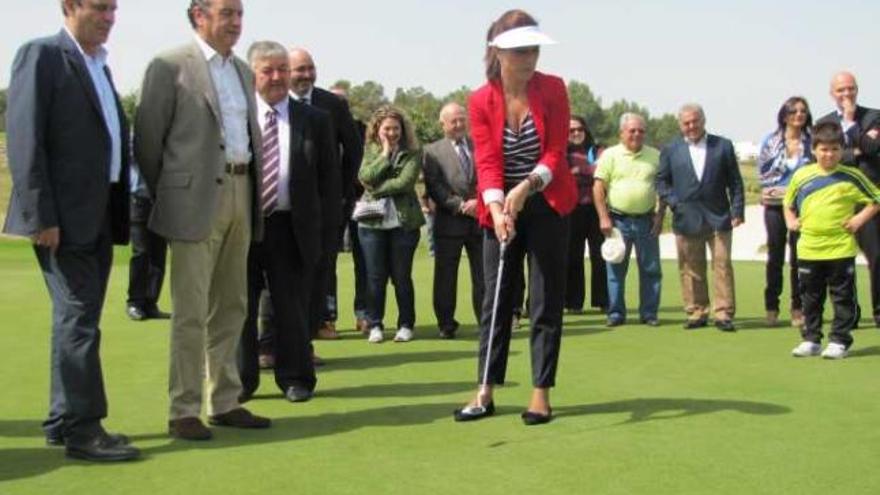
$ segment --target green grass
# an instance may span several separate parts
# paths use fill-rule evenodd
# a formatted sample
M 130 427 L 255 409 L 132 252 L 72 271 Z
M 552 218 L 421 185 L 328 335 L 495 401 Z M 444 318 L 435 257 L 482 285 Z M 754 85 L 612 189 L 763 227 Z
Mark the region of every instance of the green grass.
M 635 494 L 876 493 L 880 483 L 877 382 L 880 371 L 880 332 L 871 328 L 856 331 L 853 356 L 841 362 L 790 358 L 788 352 L 800 339 L 791 328 L 762 329 L 762 263 L 736 264 L 739 332 L 727 335 L 714 330 L 682 331 L 677 269 L 666 262 L 660 329 L 633 325 L 607 330 L 602 315 L 567 316 L 554 405 L 557 420 L 543 427 L 525 428 L 518 417 L 530 393 L 527 330 L 515 333 L 507 385 L 497 393 L 498 417 L 472 424 L 454 424 L 450 412 L 469 398 L 475 379 L 476 336 L 463 291 L 459 293 L 459 308 L 466 325 L 457 341 L 436 340 L 430 303 L 431 260 L 420 251 L 415 267 L 418 320 L 416 340 L 408 344 L 369 345 L 351 330 L 353 320 L 346 311 L 340 320 L 343 340 L 316 343 L 318 352 L 330 363 L 319 371 L 318 393 L 312 402 L 292 405 L 281 398 L 269 374 L 249 408 L 274 418 L 274 428 L 264 431 L 217 430 L 213 442 L 181 443 L 166 438 L 168 328 L 165 322 L 132 323 L 124 317 L 127 252 L 118 249 L 103 322 L 102 362 L 110 403 L 109 430 L 128 433 L 145 454 L 142 461 L 121 465 L 96 465 L 65 459 L 61 450 L 44 448 L 39 424 L 46 409 L 49 311 L 47 297 L 31 251 L 23 242 L 0 241 L 0 359 L 5 371 L 0 377 L 0 494 L 108 493 L 438 493 L 445 494 L 586 493 Z M 351 305 L 350 256 L 340 257 L 341 300 L 344 307 Z M 866 274 L 858 273 L 864 303 Z M 393 309 L 386 323 L 394 325 Z

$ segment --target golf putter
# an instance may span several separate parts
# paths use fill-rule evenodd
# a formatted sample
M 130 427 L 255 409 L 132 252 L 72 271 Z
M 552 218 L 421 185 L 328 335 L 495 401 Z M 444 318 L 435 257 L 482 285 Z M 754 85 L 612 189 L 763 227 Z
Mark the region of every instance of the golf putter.
M 502 278 L 505 261 L 505 254 L 509 241 L 501 241 L 500 248 L 499 261 L 490 322 L 490 326 L 483 375 L 481 382 L 481 387 L 485 387 L 488 383 L 488 370 L 495 330 Z M 477 400 L 477 405 L 473 411 L 480 413 L 485 411 L 485 406 L 482 402 L 482 395 L 478 393 Z

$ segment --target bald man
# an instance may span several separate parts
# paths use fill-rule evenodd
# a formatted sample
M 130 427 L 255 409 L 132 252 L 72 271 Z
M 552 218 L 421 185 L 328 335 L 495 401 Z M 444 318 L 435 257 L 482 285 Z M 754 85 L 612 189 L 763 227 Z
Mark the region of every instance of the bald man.
M 467 115 L 465 109 L 457 103 L 449 103 L 440 110 L 440 121 L 444 134 L 443 138 L 424 147 L 423 168 L 427 193 L 437 206 L 434 223 L 435 249 L 435 263 L 433 293 L 433 304 L 441 338 L 448 339 L 454 338 L 459 325 L 455 318 L 458 269 L 462 248 L 466 250 L 470 268 L 472 292 L 471 297 L 476 322 L 480 320 L 480 309 L 484 291 L 482 269 L 482 236 L 476 218 L 476 179 L 473 162 L 473 144 L 467 135 L 468 129 Z
M 842 70 L 832 77 L 830 85 L 830 95 L 835 103 L 836 109 L 820 119 L 817 123 L 834 122 L 841 124 L 845 134 L 845 144 L 842 162 L 847 165 L 857 167 L 876 184 L 880 185 L 880 110 L 863 107 L 857 104 L 858 85 L 854 74 Z M 858 242 L 868 262 L 870 276 L 872 313 L 875 326 L 880 327 L 880 219 L 875 217 L 863 226 L 857 233 Z

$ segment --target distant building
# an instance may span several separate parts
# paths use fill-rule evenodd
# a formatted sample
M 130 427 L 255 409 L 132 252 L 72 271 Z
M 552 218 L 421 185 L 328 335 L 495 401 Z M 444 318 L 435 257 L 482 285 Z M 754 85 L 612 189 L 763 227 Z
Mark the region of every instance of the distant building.
M 739 161 L 752 161 L 757 158 L 759 151 L 759 147 L 755 143 L 747 141 L 742 141 L 734 143 L 735 152 Z

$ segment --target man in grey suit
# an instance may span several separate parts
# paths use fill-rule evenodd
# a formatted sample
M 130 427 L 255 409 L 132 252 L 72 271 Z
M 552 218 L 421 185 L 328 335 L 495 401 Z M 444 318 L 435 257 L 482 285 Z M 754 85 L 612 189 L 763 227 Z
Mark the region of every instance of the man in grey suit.
M 735 297 L 733 268 L 731 258 L 732 229 L 744 222 L 744 186 L 732 143 L 727 138 L 705 133 L 705 115 L 702 107 L 696 104 L 686 104 L 679 110 L 678 119 L 682 136 L 662 149 L 657 177 L 657 191 L 662 201 L 669 205 L 673 213 L 672 227 L 676 237 L 682 293 L 687 314 L 686 329 L 704 328 L 708 323 L 709 307 L 706 254 L 707 244 L 712 256 L 714 283 L 713 289 L 715 326 L 721 331 L 734 332 Z
M 20 48 L 13 63 L 7 110 L 7 151 L 14 186 L 3 232 L 30 237 L 53 305 L 49 415 L 43 424 L 47 445 L 66 445 L 66 455 L 93 461 L 119 461 L 137 458 L 140 452 L 122 435 L 107 434 L 100 423 L 108 413 L 99 352 L 100 335 L 99 324 L 112 261 L 112 243 L 125 244 L 128 239 L 128 141 L 124 115 L 106 63 L 107 53 L 104 46 L 115 20 L 116 0 L 63 0 L 64 28 L 56 35 L 28 42 Z
M 261 182 L 261 136 L 255 113 L 253 76 L 246 64 L 231 52 L 240 35 L 243 11 L 241 0 L 192 0 L 187 14 L 196 34 L 193 42 L 158 56 L 147 67 L 135 123 L 135 156 L 155 201 L 149 222 L 150 229 L 169 240 L 171 255 L 170 278 L 173 304 L 170 353 L 170 408 L 169 435 L 186 440 L 208 440 L 213 434 L 200 420 L 203 384 L 207 378 L 207 411 L 211 425 L 245 428 L 267 428 L 271 420 L 253 415 L 237 402 L 242 390 L 235 355 L 246 313 L 247 255 L 250 242 L 262 238 L 262 223 L 256 186 Z
M 275 355 L 274 372 L 276 384 L 292 403 L 310 400 L 317 381 L 311 355 L 309 315 L 311 290 L 302 290 L 312 287 L 316 266 L 327 246 L 335 246 L 337 226 L 340 222 L 341 193 L 335 141 L 329 114 L 319 109 L 296 101 L 289 96 L 290 72 L 287 49 L 276 42 L 261 41 L 253 44 L 248 52 L 248 58 L 255 75 L 257 114 L 262 132 L 262 159 L 261 208 L 265 229 L 262 241 L 252 243 L 249 256 L 248 314 L 239 352 L 239 364 L 243 389 L 241 401 L 248 400 L 259 385 L 257 330 L 257 312 L 262 288 L 268 283 L 275 318 Z
M 423 155 L 423 168 L 427 192 L 437 206 L 434 223 L 435 251 L 435 261 L 433 295 L 433 305 L 439 328 L 439 336 L 444 339 L 453 339 L 459 325 L 455 318 L 458 269 L 462 248 L 466 250 L 470 267 L 472 304 L 476 322 L 480 321 L 480 310 L 484 292 L 482 262 L 482 236 L 476 217 L 476 176 L 473 163 L 473 145 L 468 137 L 467 114 L 462 106 L 453 102 L 446 105 L 441 109 L 440 120 L 445 137 L 426 146 Z

